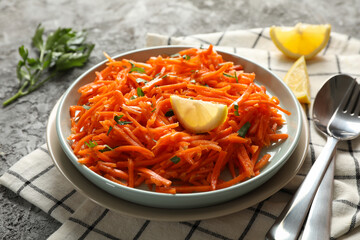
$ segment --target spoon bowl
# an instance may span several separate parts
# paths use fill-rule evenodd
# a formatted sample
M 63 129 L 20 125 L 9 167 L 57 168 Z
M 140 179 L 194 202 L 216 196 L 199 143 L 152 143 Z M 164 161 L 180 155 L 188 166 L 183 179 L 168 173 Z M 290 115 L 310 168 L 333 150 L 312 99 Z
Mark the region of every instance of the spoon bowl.
M 353 80 L 344 97 L 340 103 L 339 107 L 337 108 L 330 121 L 327 127 L 327 132 L 333 137 L 339 140 L 352 140 L 360 135 L 360 118 L 359 114 L 360 110 L 360 88 L 359 84 L 357 84 L 356 80 Z
M 318 130 L 322 133 L 328 136 L 327 130 L 327 126 L 329 123 L 332 116 L 335 112 L 338 106 L 352 82 L 355 82 L 351 76 L 343 74 L 339 74 L 341 75 L 336 75 L 330 78 L 321 88 L 317 94 L 314 101 L 313 106 L 313 120 Z

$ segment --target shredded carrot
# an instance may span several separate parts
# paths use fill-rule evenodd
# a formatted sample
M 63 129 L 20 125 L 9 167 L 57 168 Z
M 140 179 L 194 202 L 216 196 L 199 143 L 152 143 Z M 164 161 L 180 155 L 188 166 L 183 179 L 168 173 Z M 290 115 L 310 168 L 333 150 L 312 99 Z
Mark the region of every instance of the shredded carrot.
M 126 59 L 116 60 L 105 54 L 108 61 L 107 65 L 103 70 L 96 72 L 94 81 L 79 88 L 80 97 L 77 106 L 70 106 L 71 134 L 68 138 L 79 162 L 100 175 L 116 183 L 130 187 L 137 187 L 144 183 L 157 192 L 171 194 L 210 191 L 228 187 L 256 176 L 272 157 L 266 153 L 266 147 L 272 143 L 287 140 L 288 134 L 276 132 L 285 122 L 280 111 L 289 116 L 290 112 L 279 106 L 280 102 L 277 97 L 267 95 L 266 88 L 255 83 L 255 73 L 244 73 L 242 66 L 226 61 L 211 46 L 207 49 L 187 49 L 172 56 L 153 56 L 144 63 Z M 228 115 L 224 123 L 212 131 L 202 134 L 194 134 L 183 128 L 172 111 L 170 100 L 171 95 L 224 104 L 228 106 Z M 223 171 L 229 171 L 231 178 L 223 178 Z

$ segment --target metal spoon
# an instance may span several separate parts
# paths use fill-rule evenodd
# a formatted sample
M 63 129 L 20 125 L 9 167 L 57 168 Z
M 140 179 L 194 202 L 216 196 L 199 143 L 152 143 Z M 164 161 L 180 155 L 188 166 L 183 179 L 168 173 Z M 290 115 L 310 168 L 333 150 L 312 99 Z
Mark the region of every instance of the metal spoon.
M 333 159 L 330 164 L 321 183 L 313 201 L 305 226 L 302 236 L 302 240 L 321 239 L 329 239 L 330 237 L 331 212 L 332 200 L 333 180 L 335 164 Z M 329 79 L 322 87 L 316 96 L 313 105 L 313 120 L 316 126 L 321 132 L 327 136 L 329 136 L 326 128 L 332 116 L 335 112 L 338 104 L 328 104 L 331 103 L 340 103 L 348 88 L 354 80 L 348 75 L 338 75 Z M 328 94 L 331 89 L 336 89 L 337 91 L 332 95 Z
M 347 75 L 337 75 L 330 79 L 323 87 L 322 95 L 318 95 L 317 98 L 324 98 L 324 106 L 320 105 L 315 111 L 317 113 L 314 118 L 317 126 L 320 130 L 328 135 L 326 144 L 306 177 L 291 201 L 290 201 L 267 234 L 265 239 L 284 239 L 288 240 L 293 239 L 297 239 L 304 221 L 316 192 L 328 166 L 334 154 L 337 143 L 341 140 L 350 140 L 360 136 L 360 119 L 359 115 L 360 109 L 360 88 L 355 79 Z M 319 121 L 319 119 L 329 119 L 328 124 L 324 124 L 324 121 Z M 334 114 L 333 109 L 336 109 Z

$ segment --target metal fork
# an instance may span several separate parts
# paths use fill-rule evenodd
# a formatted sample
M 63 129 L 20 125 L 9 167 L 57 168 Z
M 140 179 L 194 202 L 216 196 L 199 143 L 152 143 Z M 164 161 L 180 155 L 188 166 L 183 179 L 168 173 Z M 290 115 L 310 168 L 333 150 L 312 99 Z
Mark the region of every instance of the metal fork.
M 311 205 L 313 199 L 332 157 L 336 146 L 339 141 L 354 139 L 360 135 L 360 118 L 359 114 L 360 110 L 360 88 L 355 79 L 344 96 L 337 109 L 330 120 L 327 129 L 328 134 L 327 143 L 305 179 L 292 199 L 285 208 L 267 234 L 265 239 L 282 239 L 286 240 L 297 239 L 302 225 Z

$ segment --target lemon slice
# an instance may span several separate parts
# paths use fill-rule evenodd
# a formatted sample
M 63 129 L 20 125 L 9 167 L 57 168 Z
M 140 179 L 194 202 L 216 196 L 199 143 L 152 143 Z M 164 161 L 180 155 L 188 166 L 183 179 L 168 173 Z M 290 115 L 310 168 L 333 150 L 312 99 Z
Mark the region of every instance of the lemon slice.
M 310 89 L 309 78 L 308 74 L 305 60 L 304 56 L 301 56 L 292 66 L 285 76 L 284 81 L 290 88 L 299 101 L 299 102 L 304 103 L 310 103 Z
M 283 52 L 287 56 L 291 58 L 297 59 L 303 55 L 306 59 L 310 59 L 316 55 L 320 51 L 324 48 L 329 40 L 330 36 L 331 26 L 330 24 L 318 25 L 313 25 L 307 24 L 299 23 L 294 27 L 280 27 L 274 26 L 270 28 L 270 36 L 272 40 L 279 50 Z
M 170 99 L 173 110 L 177 118 L 183 127 L 188 130 L 192 132 L 199 133 L 208 132 L 221 125 L 225 120 L 227 116 L 228 111 L 226 105 L 213 103 L 200 100 L 194 100 L 178 97 L 180 96 L 172 95 L 171 94 Z

